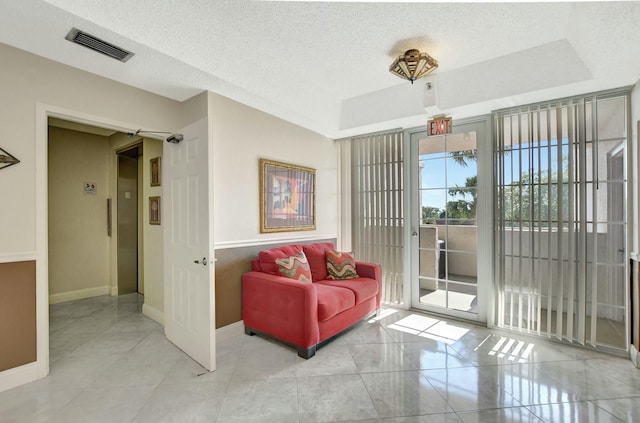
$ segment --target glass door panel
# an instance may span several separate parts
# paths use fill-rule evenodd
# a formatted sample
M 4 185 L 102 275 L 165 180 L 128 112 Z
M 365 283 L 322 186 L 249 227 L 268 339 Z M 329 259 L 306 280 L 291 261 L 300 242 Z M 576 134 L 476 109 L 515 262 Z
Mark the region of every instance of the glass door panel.
M 495 326 L 598 348 L 625 350 L 628 344 L 628 263 L 626 259 L 627 238 L 626 133 L 628 96 L 613 93 L 611 97 L 594 95 L 519 107 L 494 113 L 495 132 L 495 223 Z
M 430 137 L 424 132 L 411 134 L 412 161 L 413 165 L 412 179 L 415 215 L 412 247 L 413 273 L 412 307 L 474 320 L 478 319 L 479 294 L 478 283 L 478 215 L 480 206 L 479 195 L 483 190 L 478 188 L 479 170 L 483 165 L 479 163 L 478 144 L 484 137 L 485 121 L 455 126 L 452 134 Z M 486 237 L 483 232 L 480 236 L 484 241 Z

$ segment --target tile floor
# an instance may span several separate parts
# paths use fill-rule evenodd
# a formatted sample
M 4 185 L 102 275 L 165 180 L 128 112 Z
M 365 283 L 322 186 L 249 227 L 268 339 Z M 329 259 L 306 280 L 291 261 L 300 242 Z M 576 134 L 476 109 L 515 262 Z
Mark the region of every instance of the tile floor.
M 218 343 L 218 371 L 199 376 L 204 370 L 164 338 L 162 327 L 140 314 L 142 298 L 136 294 L 118 297 L 100 297 L 51 306 L 51 373 L 47 378 L 0 394 L 0 422 L 225 422 L 318 422 L 357 421 L 365 423 L 504 422 L 640 422 L 640 373 L 628 360 L 568 346 L 518 336 L 412 312 L 387 309 L 378 318 L 363 323 L 319 350 L 312 360 L 301 360 L 293 350 L 260 338 L 243 335 Z

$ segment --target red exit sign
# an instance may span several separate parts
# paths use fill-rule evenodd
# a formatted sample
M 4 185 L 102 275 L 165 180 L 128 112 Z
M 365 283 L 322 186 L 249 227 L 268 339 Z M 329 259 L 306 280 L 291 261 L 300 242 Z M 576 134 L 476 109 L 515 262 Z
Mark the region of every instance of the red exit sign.
M 451 133 L 452 129 L 452 117 L 446 117 L 443 115 L 438 116 L 434 116 L 432 120 L 428 121 L 428 130 L 429 136 L 437 135 L 441 135 Z

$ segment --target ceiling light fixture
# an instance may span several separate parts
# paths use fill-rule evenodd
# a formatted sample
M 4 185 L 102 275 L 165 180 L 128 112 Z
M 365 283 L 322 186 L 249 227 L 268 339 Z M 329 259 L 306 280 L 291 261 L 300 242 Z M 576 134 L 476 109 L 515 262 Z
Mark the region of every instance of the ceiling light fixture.
M 438 67 L 438 62 L 426 53 L 422 53 L 416 49 L 410 49 L 396 59 L 392 64 L 389 69 L 390 72 L 404 79 L 410 80 L 412 84 L 416 80 L 429 74 Z

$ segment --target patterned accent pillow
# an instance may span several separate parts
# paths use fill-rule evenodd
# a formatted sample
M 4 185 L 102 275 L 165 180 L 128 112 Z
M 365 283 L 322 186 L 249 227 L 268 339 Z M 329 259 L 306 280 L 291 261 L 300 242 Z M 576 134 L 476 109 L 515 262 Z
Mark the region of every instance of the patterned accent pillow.
M 274 260 L 277 265 L 280 275 L 286 277 L 304 282 L 312 283 L 312 278 L 310 268 L 306 257 L 303 251 L 297 254 L 297 255 L 285 258 L 278 259 Z
M 328 249 L 324 252 L 326 253 L 328 277 L 327 278 L 331 280 L 336 280 L 353 279 L 359 277 L 356 271 L 356 266 L 354 257 L 350 253 L 340 252 Z

